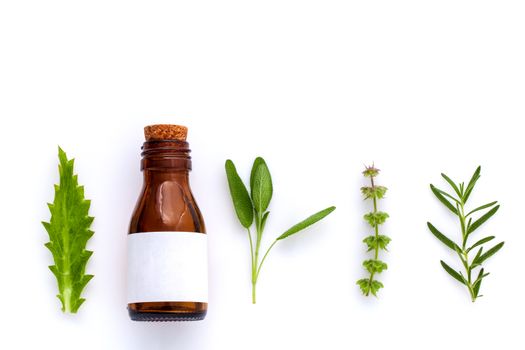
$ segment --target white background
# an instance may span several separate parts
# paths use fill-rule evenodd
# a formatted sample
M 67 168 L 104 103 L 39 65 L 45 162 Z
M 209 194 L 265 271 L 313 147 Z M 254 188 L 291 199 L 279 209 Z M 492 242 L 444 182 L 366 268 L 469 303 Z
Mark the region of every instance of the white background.
M 522 348 L 523 283 L 521 254 L 525 240 L 521 220 L 523 216 L 523 138 L 520 123 L 525 111 L 525 6 L 522 1 L 208 1 L 4 1 L 0 2 L 0 103 L 2 166 L 0 174 L 1 348 L 106 349 L 174 349 L 367 348 L 371 349 Z M 125 308 L 125 240 L 128 222 L 142 182 L 139 165 L 143 126 L 154 123 L 180 123 L 188 126 L 194 161 L 192 188 L 206 220 L 209 235 L 210 307 L 206 321 L 195 323 L 135 323 L 129 320 Z M 83 294 L 87 300 L 76 316 L 64 315 L 59 309 L 55 282 L 47 266 L 53 260 L 43 245 L 48 239 L 39 221 L 50 218 L 45 202 L 53 201 L 53 183 L 57 182 L 57 144 L 76 159 L 76 170 L 92 204 L 95 235 L 88 245 L 94 252 L 87 271 L 96 275 Z M 465 290 L 440 268 L 440 258 L 459 268 L 456 257 L 426 230 L 427 219 L 457 239 L 458 225 L 450 213 L 430 194 L 430 182 L 445 187 L 439 175 L 443 170 L 456 180 L 468 180 L 478 163 L 484 168 L 470 204 L 483 204 L 496 198 L 503 204 L 499 213 L 475 235 L 494 234 L 507 245 L 485 265 L 491 273 L 482 286 L 483 297 L 472 305 Z M 257 306 L 251 304 L 248 239 L 233 212 L 223 168 L 225 159 L 232 157 L 244 179 L 248 178 L 251 163 L 256 155 L 265 156 L 273 176 L 275 191 L 263 246 L 301 218 L 332 204 L 338 209 L 319 225 L 276 245 L 260 277 Z M 383 171 L 377 181 L 391 190 L 380 206 L 392 216 L 382 231 L 393 238 L 388 254 L 383 255 L 390 268 L 379 277 L 386 284 L 378 299 L 362 297 L 354 282 L 365 275 L 360 263 L 367 257 L 362 240 L 369 232 L 361 217 L 370 207 L 360 197 L 363 164 L 374 162 Z

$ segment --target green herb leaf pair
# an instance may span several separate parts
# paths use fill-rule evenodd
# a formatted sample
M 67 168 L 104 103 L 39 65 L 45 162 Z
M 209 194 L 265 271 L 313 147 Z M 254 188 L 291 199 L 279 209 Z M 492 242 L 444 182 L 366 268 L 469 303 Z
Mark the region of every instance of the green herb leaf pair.
M 372 295 L 377 296 L 378 290 L 384 287 L 382 283 L 374 279 L 375 275 L 380 273 L 388 268 L 386 263 L 378 259 L 379 251 L 383 250 L 387 251 L 387 247 L 391 240 L 389 237 L 379 234 L 379 226 L 385 223 L 389 216 L 387 213 L 378 211 L 378 200 L 384 198 L 387 191 L 387 187 L 375 185 L 374 179 L 381 171 L 373 166 L 369 166 L 363 171 L 363 175 L 370 178 L 371 186 L 361 188 L 364 199 L 372 199 L 373 203 L 373 211 L 364 215 L 364 219 L 374 230 L 374 235 L 366 237 L 363 241 L 368 247 L 367 252 L 374 251 L 374 259 L 370 259 L 363 262 L 363 266 L 370 275 L 369 277 L 358 280 L 356 284 L 360 287 L 362 293 L 366 296 Z
M 236 214 L 242 226 L 247 229 L 250 246 L 251 260 L 252 284 L 252 302 L 256 304 L 256 286 L 262 266 L 270 251 L 277 242 L 303 230 L 321 220 L 335 210 L 335 207 L 329 207 L 311 216 L 291 227 L 278 237 L 274 241 L 269 247 L 262 258 L 259 263 L 260 246 L 266 222 L 269 215 L 268 209 L 273 193 L 273 186 L 270 172 L 266 163 L 263 158 L 259 157 L 255 159 L 252 167 L 250 179 L 250 191 L 249 193 L 238 173 L 234 164 L 231 160 L 226 160 L 225 167 L 229 187 L 232 200 Z M 252 234 L 250 228 L 253 224 L 255 220 L 255 239 L 252 238 Z
M 470 297 L 473 302 L 481 296 L 479 293 L 482 280 L 490 274 L 484 272 L 484 268 L 480 268 L 475 278 L 475 269 L 482 266 L 483 262 L 498 252 L 503 247 L 504 242 L 498 243 L 484 253 L 483 252 L 483 245 L 494 239 L 494 236 L 489 236 L 479 239 L 473 244 L 469 246 L 468 241 L 472 233 L 493 216 L 500 208 L 496 201 L 477 207 L 466 214 L 465 206 L 476 184 L 480 177 L 481 167 L 478 167 L 471 178 L 468 184 L 461 183 L 457 184 L 445 174 L 440 174 L 449 185 L 453 191 L 455 195 L 452 195 L 430 184 L 430 188 L 432 192 L 441 203 L 458 217 L 461 233 L 461 242 L 459 245 L 449 238 L 428 221 L 427 225 L 430 231 L 438 240 L 457 254 L 465 270 L 465 274 L 456 270 L 443 261 L 441 261 L 441 265 L 446 272 L 452 277 L 467 287 Z M 485 213 L 475 220 L 472 216 L 473 214 L 488 209 Z M 477 251 L 474 259 L 470 260 L 469 253 L 477 247 Z
M 68 160 L 65 152 L 59 147 L 59 164 L 60 184 L 55 186 L 54 204 L 48 204 L 51 215 L 50 221 L 42 223 L 48 233 L 50 241 L 45 245 L 53 255 L 54 265 L 48 266 L 57 280 L 59 293 L 57 296 L 61 302 L 63 311 L 69 313 L 76 313 L 85 300 L 81 295 L 82 291 L 94 275 L 85 274 L 86 265 L 93 252 L 85 249 L 87 242 L 94 233 L 90 228 L 94 218 L 89 216 L 90 201 L 84 198 L 84 188 L 78 185 L 77 177 L 74 173 L 74 159 Z

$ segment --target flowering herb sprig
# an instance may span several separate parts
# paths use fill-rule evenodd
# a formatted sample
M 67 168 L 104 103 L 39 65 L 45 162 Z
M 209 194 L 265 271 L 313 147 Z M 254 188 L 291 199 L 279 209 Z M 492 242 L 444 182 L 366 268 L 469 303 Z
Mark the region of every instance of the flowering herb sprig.
M 481 167 L 478 167 L 466 187 L 463 182 L 458 184 L 454 183 L 448 176 L 442 173 L 441 175 L 458 197 L 453 196 L 448 193 L 437 188 L 431 184 L 430 186 L 431 190 L 438 200 L 443 204 L 458 217 L 461 229 L 461 243 L 457 244 L 442 233 L 428 221 L 427 226 L 432 234 L 446 246 L 457 253 L 465 270 L 465 275 L 463 272 L 455 270 L 442 260 L 440 261 L 443 268 L 449 275 L 467 287 L 472 302 L 483 295 L 479 294 L 482 281 L 490 273 L 486 273 L 482 265 L 485 261 L 499 251 L 503 246 L 505 242 L 500 242 L 484 252 L 482 245 L 493 240 L 496 236 L 489 236 L 479 239 L 473 244 L 469 246 L 468 241 L 472 233 L 476 230 L 496 213 L 500 206 L 494 201 L 476 208 L 466 213 L 465 206 L 480 176 Z M 472 216 L 473 214 L 486 209 L 490 209 L 474 221 Z M 468 255 L 476 248 L 478 248 L 474 258 L 471 260 Z M 480 268 L 476 278 L 473 276 L 475 268 Z
M 379 226 L 383 224 L 389 216 L 387 213 L 378 210 L 378 200 L 383 199 L 388 189 L 383 186 L 377 186 L 373 179 L 378 175 L 380 170 L 376 168 L 372 165 L 367 167 L 363 173 L 364 176 L 370 178 L 371 185 L 366 187 L 362 187 L 361 191 L 365 199 L 371 199 L 373 203 L 373 211 L 364 215 L 364 218 L 374 230 L 374 234 L 367 237 L 362 241 L 368 246 L 367 252 L 374 251 L 374 258 L 363 261 L 363 265 L 369 274 L 369 277 L 358 280 L 357 283 L 365 296 L 369 296 L 371 292 L 376 297 L 379 289 L 384 287 L 383 283 L 373 278 L 378 274 L 387 269 L 387 264 L 379 259 L 379 250 L 387 250 L 387 246 L 391 240 L 388 236 L 379 234 Z

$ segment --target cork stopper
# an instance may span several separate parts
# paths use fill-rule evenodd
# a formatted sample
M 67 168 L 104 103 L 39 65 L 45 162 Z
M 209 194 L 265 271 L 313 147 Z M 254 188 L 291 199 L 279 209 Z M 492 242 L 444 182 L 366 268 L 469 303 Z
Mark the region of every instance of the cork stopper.
M 149 125 L 144 128 L 144 132 L 146 141 L 172 140 L 185 141 L 187 136 L 188 128 L 184 126 L 179 125 L 163 124 L 159 124 L 155 125 Z

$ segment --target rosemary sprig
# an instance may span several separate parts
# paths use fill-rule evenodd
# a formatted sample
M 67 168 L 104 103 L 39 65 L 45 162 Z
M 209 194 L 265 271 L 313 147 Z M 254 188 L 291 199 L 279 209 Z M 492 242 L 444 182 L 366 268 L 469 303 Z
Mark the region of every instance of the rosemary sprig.
M 385 286 L 379 281 L 374 279 L 375 275 L 389 268 L 386 263 L 378 259 L 379 255 L 379 250 L 387 250 L 387 246 L 391 240 L 388 236 L 379 234 L 379 226 L 383 224 L 389 216 L 386 212 L 378 211 L 378 200 L 384 198 L 387 188 L 383 186 L 377 186 L 373 179 L 378 175 L 380 170 L 375 168 L 373 165 L 368 167 L 363 171 L 363 175 L 370 178 L 371 186 L 367 187 L 362 187 L 361 191 L 365 199 L 372 199 L 373 203 L 373 211 L 364 215 L 364 218 L 374 230 L 374 235 L 366 237 L 363 241 L 368 247 L 367 252 L 374 251 L 374 258 L 363 261 L 364 268 L 368 271 L 369 277 L 358 280 L 356 284 L 359 286 L 363 294 L 368 297 L 371 292 L 376 297 L 379 289 Z
M 430 231 L 434 236 L 449 248 L 457 253 L 465 270 L 465 274 L 460 271 L 456 271 L 441 259 L 441 265 L 447 273 L 462 284 L 466 286 L 469 292 L 472 302 L 483 295 L 479 294 L 480 289 L 483 278 L 489 275 L 482 266 L 485 261 L 499 251 L 503 246 L 505 242 L 500 242 L 483 253 L 484 244 L 494 239 L 494 236 L 489 236 L 479 239 L 469 247 L 468 240 L 472 233 L 476 230 L 496 213 L 500 206 L 494 201 L 476 208 L 470 211 L 465 214 L 466 210 L 465 206 L 480 176 L 481 167 L 478 167 L 466 187 L 464 182 L 457 184 L 446 175 L 442 173 L 441 175 L 450 186 L 457 197 L 430 185 L 431 190 L 440 202 L 458 217 L 461 230 L 461 243 L 457 244 L 442 233 L 433 225 L 429 222 L 426 223 Z M 490 209 L 474 221 L 472 214 L 486 209 Z M 478 248 L 474 258 L 470 259 L 469 254 L 476 248 Z M 474 279 L 476 268 L 481 268 Z

